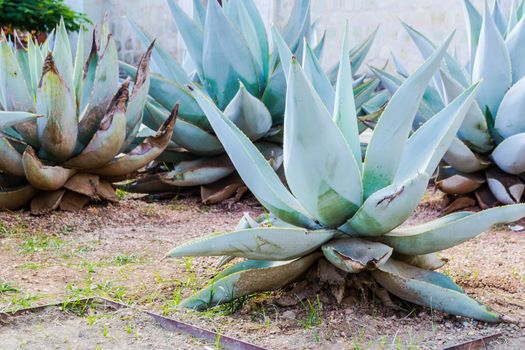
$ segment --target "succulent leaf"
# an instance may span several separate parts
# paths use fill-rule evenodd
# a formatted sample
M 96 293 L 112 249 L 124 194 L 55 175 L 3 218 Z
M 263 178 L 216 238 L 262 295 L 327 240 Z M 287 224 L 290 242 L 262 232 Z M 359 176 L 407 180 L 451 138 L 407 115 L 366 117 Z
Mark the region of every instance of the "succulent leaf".
M 313 263 L 320 257 L 320 253 L 314 253 L 302 258 L 289 262 L 260 262 L 259 266 L 250 265 L 246 265 L 238 267 L 240 271 L 229 275 L 223 278 L 213 281 L 211 285 L 181 303 L 183 307 L 200 310 L 208 308 L 252 293 L 278 289 L 292 282 L 306 273 Z
M 509 52 L 501 35 L 491 15 L 486 1 L 480 37 L 475 59 L 473 63 L 472 74 L 473 81 L 485 80 L 478 95 L 478 102 L 483 111 L 487 107 L 493 115 L 495 115 L 506 92 L 510 88 L 512 83 L 511 62 Z
M 396 229 L 377 239 L 391 247 L 397 252 L 408 255 L 419 255 L 433 253 L 453 247 L 474 237 L 489 229 L 494 225 L 499 224 L 510 223 L 520 219 L 525 215 L 525 204 L 518 204 L 488 209 L 477 213 L 467 212 L 454 213 L 428 223 L 416 226 Z
M 357 238 L 345 238 L 343 239 L 333 240 L 323 245 L 322 250 L 326 259 L 334 265 L 344 271 L 350 273 L 358 273 L 365 270 L 373 270 L 384 264 L 392 255 L 393 249 L 383 244 Z
M 378 190 L 391 184 L 398 170 L 402 155 L 412 126 L 412 122 L 417 111 L 428 83 L 437 70 L 452 37 L 451 35 L 439 50 L 435 51 L 429 59 L 410 77 L 404 82 L 394 95 L 382 115 L 375 129 L 368 147 L 364 164 L 363 179 L 365 200 Z M 404 120 L 399 120 L 399 116 L 403 116 Z M 383 151 L 389 149 L 388 155 Z
M 262 204 L 284 221 L 306 227 L 315 227 L 316 225 L 309 217 L 299 203 L 291 194 L 282 183 L 273 169 L 247 137 L 216 107 L 214 103 L 197 88 L 192 88 L 194 97 L 207 116 L 217 135 L 230 157 L 237 170 L 247 185 Z
M 386 289 L 391 293 L 401 298 L 422 306 L 426 306 L 452 314 L 468 317 L 488 322 L 497 322 L 501 320 L 497 314 L 473 299 L 465 295 L 463 291 L 448 277 L 442 274 L 432 271 L 423 270 L 391 259 L 378 270 L 372 272 L 375 279 Z
M 500 169 L 508 173 L 517 175 L 525 172 L 525 133 L 520 133 L 507 138 L 496 147 L 491 156 Z
M 308 254 L 319 248 L 337 234 L 337 230 L 315 230 L 311 231 L 303 228 L 285 228 L 262 227 L 258 228 L 246 229 L 224 233 L 218 233 L 191 241 L 177 247 L 167 254 L 168 257 L 187 256 L 221 256 L 225 255 L 245 258 L 255 260 L 275 260 L 284 261 L 294 259 Z
M 362 199 L 362 188 L 360 170 L 349 146 L 318 95 L 308 81 L 295 58 L 290 68 L 284 128 L 284 168 L 288 184 L 292 192 L 310 214 L 322 223 L 330 227 L 337 227 L 346 221 L 360 206 Z M 312 143 L 315 138 L 318 142 Z

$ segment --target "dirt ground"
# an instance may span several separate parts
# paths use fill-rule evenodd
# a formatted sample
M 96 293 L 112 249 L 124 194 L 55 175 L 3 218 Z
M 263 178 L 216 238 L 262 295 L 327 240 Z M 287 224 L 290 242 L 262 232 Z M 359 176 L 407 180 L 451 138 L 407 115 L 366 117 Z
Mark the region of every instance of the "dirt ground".
M 405 311 L 392 311 L 371 297 L 362 297 L 349 304 L 338 305 L 323 298 L 289 307 L 276 306 L 280 292 L 262 294 L 201 313 L 179 309 L 177 304 L 203 286 L 219 271 L 215 267 L 217 258 L 194 258 L 161 260 L 170 248 L 189 239 L 232 228 L 246 211 L 257 216 L 263 210 L 253 199 L 213 206 L 200 205 L 196 198 L 147 202 L 136 198 L 127 198 L 117 205 L 92 206 L 79 213 L 56 212 L 45 217 L 34 217 L 25 212 L 0 213 L 0 312 L 25 308 L 60 301 L 99 295 L 156 312 L 272 349 L 434 349 L 502 331 L 503 337 L 486 348 L 493 349 L 523 349 L 525 345 L 525 232 L 512 232 L 507 226 L 502 226 L 458 247 L 445 251 L 442 255 L 451 261 L 441 271 L 452 276 L 470 295 L 517 322 L 492 325 L 405 305 Z M 21 316 L 0 327 L 0 349 L 27 348 L 53 349 L 58 348 L 88 349 L 137 348 L 160 348 L 168 343 L 170 348 L 203 348 L 203 344 L 189 336 L 170 334 L 140 315 L 109 312 L 90 313 L 79 316 L 52 310 L 46 312 Z M 439 199 L 430 194 L 410 219 L 409 223 L 418 223 L 440 216 Z

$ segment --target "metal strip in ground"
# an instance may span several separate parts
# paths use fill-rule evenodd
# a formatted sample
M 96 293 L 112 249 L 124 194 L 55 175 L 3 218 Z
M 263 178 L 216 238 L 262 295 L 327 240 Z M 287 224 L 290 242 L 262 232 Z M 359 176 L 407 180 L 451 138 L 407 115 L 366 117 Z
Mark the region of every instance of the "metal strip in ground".
M 502 334 L 501 332 L 486 336 L 459 344 L 444 348 L 441 350 L 472 350 L 485 349 L 488 344 L 489 343 L 503 335 Z
M 161 327 L 172 332 L 178 332 L 187 334 L 193 337 L 206 340 L 214 344 L 218 344 L 222 347 L 234 350 L 267 350 L 267 349 L 253 344 L 193 325 L 157 314 L 135 307 L 127 305 L 108 299 L 101 297 L 95 297 L 93 298 L 87 298 L 71 301 L 53 303 L 31 308 L 22 309 L 11 312 L 0 312 L 0 324 L 3 319 L 20 316 L 26 313 L 37 312 L 52 307 L 56 307 L 72 302 L 85 302 L 86 304 L 94 302 L 99 302 L 115 309 L 132 309 L 148 315 L 158 322 Z

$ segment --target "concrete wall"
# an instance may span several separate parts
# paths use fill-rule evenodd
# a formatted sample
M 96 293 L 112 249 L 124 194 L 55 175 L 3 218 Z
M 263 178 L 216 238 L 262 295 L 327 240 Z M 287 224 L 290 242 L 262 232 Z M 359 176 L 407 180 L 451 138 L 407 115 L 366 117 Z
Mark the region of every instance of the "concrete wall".
M 362 40 L 379 25 L 380 29 L 375 43 L 369 56 L 368 63 L 375 65 L 382 65 L 387 61 L 392 50 L 411 69 L 416 68 L 421 62 L 419 54 L 400 24 L 400 19 L 412 25 L 439 43 L 454 29 L 458 29 L 453 46 L 460 43 L 457 47 L 460 57 L 466 57 L 466 39 L 463 8 L 463 1 L 457 0 L 312 0 L 312 18 L 319 18 L 319 29 L 327 31 L 327 44 L 323 64 L 328 67 L 337 60 L 344 23 L 348 19 L 351 30 L 351 36 L 355 42 Z M 108 12 L 112 31 L 118 42 L 121 58 L 129 62 L 136 62 L 143 49 L 136 39 L 125 18 L 127 16 L 133 19 L 145 28 L 163 44 L 166 48 L 180 59 L 184 50 L 183 44 L 176 31 L 166 0 L 66 0 L 74 8 L 86 12 L 94 22 L 100 22 L 104 14 Z M 267 25 L 274 23 L 280 28 L 284 25 L 294 0 L 255 0 Z M 187 12 L 191 14 L 192 0 L 177 0 Z M 472 0 L 481 9 L 482 0 Z M 511 0 L 501 0 L 504 6 L 509 6 Z

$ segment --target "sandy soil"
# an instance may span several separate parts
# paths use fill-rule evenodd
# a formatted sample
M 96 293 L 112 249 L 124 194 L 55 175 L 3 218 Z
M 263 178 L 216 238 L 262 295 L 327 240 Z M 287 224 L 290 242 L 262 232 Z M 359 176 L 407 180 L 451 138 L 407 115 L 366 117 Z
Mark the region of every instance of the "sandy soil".
M 468 293 L 500 312 L 515 320 L 517 324 L 490 325 L 406 305 L 406 311 L 392 311 L 370 296 L 358 298 L 344 305 L 336 305 L 326 298 L 290 307 L 280 307 L 275 303 L 281 293 L 269 293 L 250 298 L 242 304 L 232 304 L 203 313 L 181 310 L 176 305 L 201 287 L 216 273 L 215 258 L 160 260 L 170 248 L 189 239 L 218 231 L 231 229 L 246 210 L 256 216 L 263 211 L 253 199 L 211 207 L 202 205 L 194 198 L 149 203 L 132 198 L 115 205 L 90 207 L 80 213 L 54 213 L 46 217 L 33 217 L 26 213 L 0 213 L 0 311 L 29 307 L 66 299 L 71 300 L 87 296 L 100 295 L 154 311 L 273 349 L 432 349 L 501 331 L 505 336 L 488 348 L 501 349 L 522 349 L 525 343 L 525 232 L 511 232 L 507 227 L 501 227 L 442 254 L 451 261 L 442 271 L 452 276 Z M 62 323 L 83 331 L 81 340 L 73 332 L 68 344 L 81 344 L 80 348 L 114 348 L 116 343 L 125 348 L 129 344 L 148 344 L 116 331 L 111 343 L 100 337 L 100 327 L 91 333 L 90 316 L 55 315 Z M 7 349 L 24 345 L 26 340 L 15 335 L 37 330 L 43 326 L 36 315 L 5 326 L 0 330 L 0 345 L 7 339 L 13 342 Z M 440 203 L 436 196 L 430 196 L 410 218 L 409 223 L 421 222 L 438 216 Z M 155 324 L 144 322 L 139 325 L 140 333 L 154 335 L 161 331 Z M 174 348 L 187 341 L 189 346 L 201 346 L 193 340 L 173 335 Z M 40 348 L 55 348 L 56 343 L 40 336 Z M 115 328 L 124 329 L 125 324 L 115 318 Z M 53 334 L 53 324 L 47 324 L 47 334 Z

